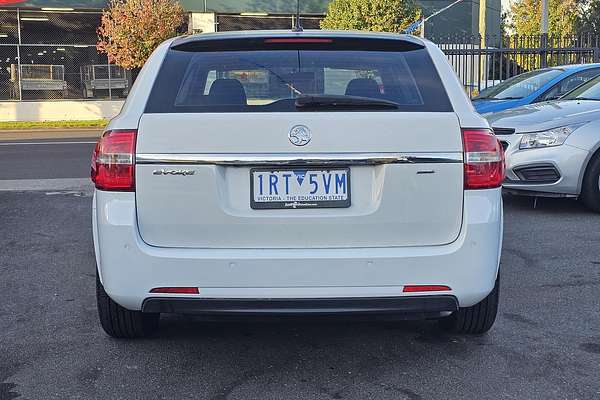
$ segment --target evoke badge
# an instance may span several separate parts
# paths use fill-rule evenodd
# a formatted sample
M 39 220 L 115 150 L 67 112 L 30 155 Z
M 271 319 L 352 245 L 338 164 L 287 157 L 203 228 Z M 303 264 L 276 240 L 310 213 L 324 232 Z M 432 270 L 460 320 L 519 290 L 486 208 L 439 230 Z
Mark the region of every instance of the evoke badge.
M 183 176 L 194 175 L 196 171 L 192 170 L 178 169 L 174 170 L 161 169 L 159 170 L 155 170 L 153 171 L 153 175 L 181 175 Z
M 288 132 L 288 137 L 291 143 L 297 146 L 303 146 L 307 144 L 311 141 L 312 135 L 311 130 L 307 126 L 303 125 L 297 125 L 292 127 L 289 133 Z

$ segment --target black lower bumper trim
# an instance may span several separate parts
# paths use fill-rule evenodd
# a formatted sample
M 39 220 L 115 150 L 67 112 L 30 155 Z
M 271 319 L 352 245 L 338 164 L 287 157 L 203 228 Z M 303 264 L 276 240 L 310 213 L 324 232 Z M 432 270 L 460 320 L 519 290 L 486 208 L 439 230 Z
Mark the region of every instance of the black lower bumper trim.
M 557 182 L 561 177 L 560 173 L 554 165 L 548 164 L 543 164 L 539 165 L 532 165 L 517 167 L 513 168 L 513 172 L 517 175 L 522 183 L 527 184 L 551 184 Z
M 545 192 L 519 188 L 515 185 L 509 187 L 503 186 L 503 193 L 507 193 L 512 195 L 521 196 L 539 197 L 560 198 L 576 198 L 579 196 L 575 194 Z
M 149 313 L 171 313 L 213 315 L 260 315 L 264 316 L 295 315 L 328 315 L 395 314 L 420 314 L 424 317 L 445 312 L 455 312 L 458 308 L 458 302 L 454 296 L 446 295 L 438 295 L 434 296 L 377 297 L 361 298 L 330 298 L 306 299 L 302 298 L 288 299 L 215 299 L 181 298 L 148 298 L 143 302 L 142 311 Z

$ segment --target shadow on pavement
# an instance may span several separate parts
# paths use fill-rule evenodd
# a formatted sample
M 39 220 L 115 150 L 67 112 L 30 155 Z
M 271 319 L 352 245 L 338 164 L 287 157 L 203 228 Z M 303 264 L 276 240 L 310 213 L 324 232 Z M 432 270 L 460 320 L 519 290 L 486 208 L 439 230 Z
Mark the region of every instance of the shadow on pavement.
M 538 196 L 537 201 L 534 197 L 506 194 L 503 196 L 505 208 L 512 210 L 546 213 L 578 214 L 583 213 L 595 214 L 594 212 L 586 208 L 583 203 L 572 198 L 561 198 L 539 197 Z

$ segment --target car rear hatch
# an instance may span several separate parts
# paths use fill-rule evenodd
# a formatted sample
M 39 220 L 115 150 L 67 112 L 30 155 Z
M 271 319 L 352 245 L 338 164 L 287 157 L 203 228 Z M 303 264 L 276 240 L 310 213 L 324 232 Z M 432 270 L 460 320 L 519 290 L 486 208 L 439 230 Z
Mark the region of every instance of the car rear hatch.
M 296 37 L 239 41 L 183 41 L 174 45 L 164 62 L 139 125 L 136 149 L 136 197 L 139 231 L 143 241 L 152 246 L 183 248 L 237 248 L 270 249 L 406 246 L 429 246 L 450 243 L 458 237 L 461 227 L 463 203 L 463 173 L 461 128 L 426 49 L 415 42 L 399 40 L 355 41 L 337 38 L 299 42 Z

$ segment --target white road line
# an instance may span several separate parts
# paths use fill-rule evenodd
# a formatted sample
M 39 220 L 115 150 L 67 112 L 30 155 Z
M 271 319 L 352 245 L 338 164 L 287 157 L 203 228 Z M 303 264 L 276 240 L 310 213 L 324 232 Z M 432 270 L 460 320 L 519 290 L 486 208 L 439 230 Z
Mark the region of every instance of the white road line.
M 0 180 L 0 191 L 47 191 L 51 192 L 71 190 L 90 191 L 93 189 L 93 184 L 89 178 L 64 178 L 60 179 L 29 179 L 7 180 Z
M 58 141 L 60 142 L 0 142 L 0 146 L 8 146 L 31 145 L 51 145 L 72 144 L 95 144 L 98 142 L 94 141 L 66 141 L 62 142 Z

